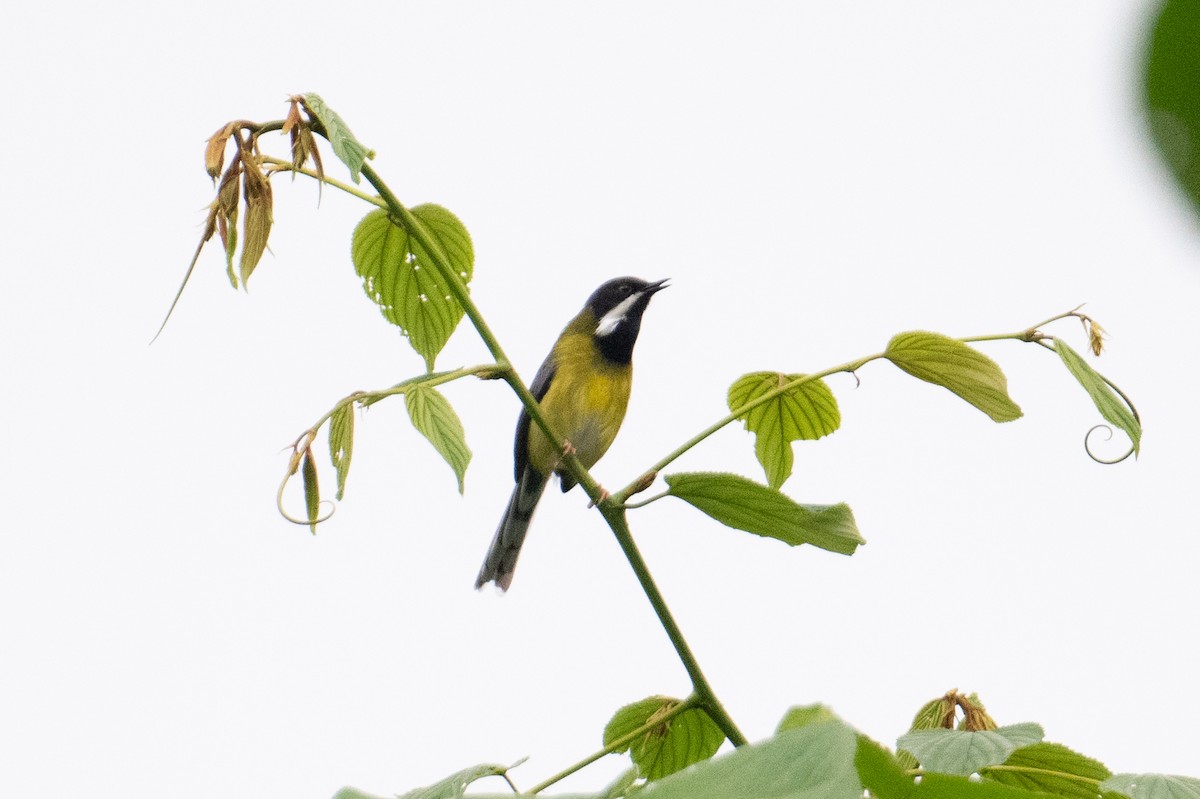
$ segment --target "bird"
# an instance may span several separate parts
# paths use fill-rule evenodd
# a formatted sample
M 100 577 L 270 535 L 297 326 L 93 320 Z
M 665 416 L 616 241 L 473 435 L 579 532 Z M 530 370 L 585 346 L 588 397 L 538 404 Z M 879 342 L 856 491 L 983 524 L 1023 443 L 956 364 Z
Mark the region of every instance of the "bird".
M 591 468 L 609 449 L 624 419 L 632 384 L 632 354 L 641 326 L 642 317 L 653 295 L 667 286 L 667 278 L 652 283 L 632 276 L 607 281 L 591 294 L 581 311 L 566 325 L 529 386 L 552 430 L 566 438 L 566 448 L 548 439 L 524 409 L 519 417 L 514 444 L 514 474 L 516 485 L 477 578 L 476 590 L 493 581 L 502 592 L 510 588 L 518 556 L 534 512 L 552 473 L 557 473 L 563 493 L 575 486 L 577 481 L 560 466 L 565 453 L 573 453 L 584 468 Z

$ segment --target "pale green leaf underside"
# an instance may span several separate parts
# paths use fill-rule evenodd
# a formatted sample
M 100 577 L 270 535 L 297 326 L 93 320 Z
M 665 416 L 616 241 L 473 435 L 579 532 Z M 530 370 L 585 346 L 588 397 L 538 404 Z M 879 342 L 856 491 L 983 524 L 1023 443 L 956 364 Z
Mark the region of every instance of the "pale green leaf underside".
M 778 491 L 737 475 L 722 473 L 680 473 L 664 477 L 671 495 L 679 498 L 725 525 L 758 535 L 777 539 L 793 546 L 807 543 L 829 551 L 848 555 L 865 542 L 859 533 L 849 506 L 843 503 L 835 505 L 809 505 L 797 503 Z
M 855 768 L 856 732 L 839 722 L 826 722 L 786 731 L 762 742 L 741 747 L 727 754 L 698 764 L 692 768 L 668 777 L 647 788 L 640 795 L 655 799 L 729 799 L 733 797 L 753 797 L 757 799 L 861 799 L 864 790 Z
M 1065 366 L 1087 392 L 1098 410 L 1106 421 L 1124 431 L 1131 439 L 1135 454 L 1140 451 L 1141 425 L 1127 404 L 1118 396 L 1098 373 L 1076 352 L 1060 339 L 1055 339 L 1055 348 Z
M 1114 791 L 1125 795 L 1133 799 L 1200 799 L 1200 779 L 1172 775 L 1152 774 L 1132 774 L 1123 773 L 1114 776 L 1104 781 L 1100 786 L 1103 791 Z
M 816 440 L 837 430 L 840 425 L 840 415 L 834 394 L 822 380 L 813 379 L 793 387 L 747 412 L 741 417 L 747 429 L 756 435 L 756 455 L 772 488 L 779 488 L 791 474 L 793 466 L 792 440 Z M 730 410 L 735 411 L 770 392 L 805 376 L 798 374 L 785 375 L 777 372 L 757 372 L 742 376 L 729 388 L 727 400 Z
M 327 138 L 334 153 L 349 169 L 351 178 L 357 185 L 360 181 L 360 174 L 365 159 L 374 157 L 374 153 L 355 138 L 342 118 L 328 106 L 320 96 L 314 93 L 306 93 L 304 97 L 304 103 L 325 129 Z
M 464 492 L 464 476 L 472 454 L 465 441 L 465 431 L 459 418 L 447 399 L 434 388 L 418 383 L 409 387 L 404 394 L 407 409 L 414 427 L 429 440 L 455 472 L 460 494 Z
M 898 334 L 890 341 L 884 355 L 900 369 L 920 379 L 946 388 L 986 414 L 996 422 L 1012 421 L 1022 416 L 1022 410 L 1008 397 L 1006 377 L 996 363 L 986 356 L 962 342 L 936 333 L 915 331 Z
M 982 775 L 984 779 L 1002 784 L 1051 794 L 1066 799 L 1096 799 L 1097 794 L 1096 783 L 1111 777 L 1111 772 L 1100 762 L 1073 751 L 1061 744 L 1049 743 L 1038 743 L 1016 749 L 1001 766 L 996 768 L 985 768 Z
M 459 799 L 464 796 L 466 788 L 472 783 L 485 777 L 501 775 L 507 773 L 508 767 L 492 764 L 482 764 L 464 769 L 438 782 L 428 786 L 410 791 L 396 798 L 399 799 Z
M 1044 733 L 1039 724 L 1025 723 L 984 731 L 972 731 L 941 729 L 909 732 L 898 739 L 897 747 L 915 756 L 924 770 L 968 777 L 982 768 L 1001 764 L 1018 748 L 1040 742 Z
M 641 774 L 651 780 L 657 780 L 691 765 L 711 758 L 725 741 L 725 736 L 703 709 L 692 708 L 677 715 L 664 724 L 640 736 L 619 751 L 629 751 Z M 678 705 L 680 700 L 662 696 L 654 696 L 625 706 L 618 710 L 605 728 L 604 737 L 605 745 L 633 732 L 651 721 L 652 717 Z
M 352 242 L 352 259 L 367 296 L 377 304 L 386 319 L 401 328 L 416 351 L 425 359 L 428 371 L 432 371 L 435 359 L 463 316 L 463 309 L 453 296 L 434 264 L 431 256 L 404 227 L 392 221 L 385 210 L 377 209 L 367 214 L 355 229 Z M 451 212 L 437 205 L 422 205 L 411 209 L 411 213 L 437 243 L 464 284 L 469 283 L 473 274 L 473 247 L 467 230 Z
M 342 500 L 353 451 L 354 425 L 354 403 L 347 403 L 336 409 L 329 420 L 329 443 L 331 460 L 336 470 L 337 478 L 336 500 Z

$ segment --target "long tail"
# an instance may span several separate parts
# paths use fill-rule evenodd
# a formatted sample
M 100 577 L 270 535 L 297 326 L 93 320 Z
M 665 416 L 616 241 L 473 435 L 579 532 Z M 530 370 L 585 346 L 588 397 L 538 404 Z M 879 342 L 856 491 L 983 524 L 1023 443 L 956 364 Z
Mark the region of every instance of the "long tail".
M 536 506 L 547 484 L 547 479 L 531 468 L 526 467 L 512 494 L 506 511 L 497 530 L 475 583 L 476 590 L 492 580 L 502 590 L 507 590 L 511 584 L 517 560 Z

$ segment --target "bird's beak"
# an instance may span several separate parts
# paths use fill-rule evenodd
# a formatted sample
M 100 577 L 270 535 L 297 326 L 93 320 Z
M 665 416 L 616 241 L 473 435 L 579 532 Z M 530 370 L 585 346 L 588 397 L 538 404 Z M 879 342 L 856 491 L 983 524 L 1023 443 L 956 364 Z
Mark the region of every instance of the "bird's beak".
M 648 296 L 668 287 L 668 282 L 671 278 L 666 278 L 650 284 L 643 290 L 643 294 Z

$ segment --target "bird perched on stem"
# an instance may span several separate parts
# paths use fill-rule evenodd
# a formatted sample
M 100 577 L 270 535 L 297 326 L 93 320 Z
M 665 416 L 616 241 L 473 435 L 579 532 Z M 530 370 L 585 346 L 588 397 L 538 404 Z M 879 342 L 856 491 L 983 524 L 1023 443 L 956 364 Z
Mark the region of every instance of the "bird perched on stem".
M 653 294 L 666 287 L 666 280 L 647 282 L 630 276 L 604 282 L 589 298 L 584 307 L 564 329 L 529 386 L 551 428 L 566 439 L 566 450 L 559 442 L 549 441 L 524 409 L 518 421 L 514 447 L 515 488 L 475 583 L 477 589 L 492 581 L 502 590 L 508 590 L 534 510 L 552 473 L 557 473 L 564 493 L 574 487 L 576 480 L 560 468 L 565 452 L 572 452 L 584 468 L 590 468 L 603 456 L 615 438 L 626 412 L 632 382 L 632 354 L 644 313 Z

